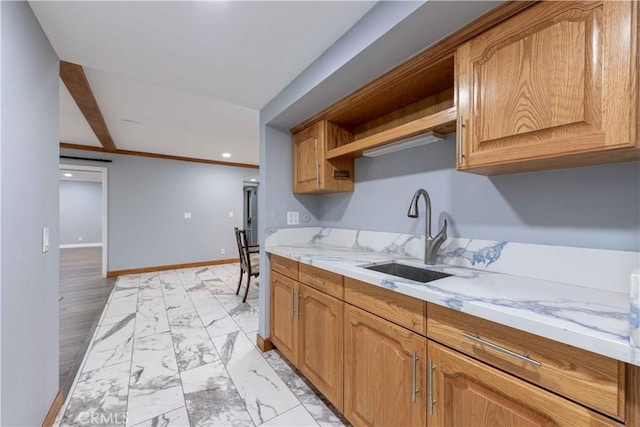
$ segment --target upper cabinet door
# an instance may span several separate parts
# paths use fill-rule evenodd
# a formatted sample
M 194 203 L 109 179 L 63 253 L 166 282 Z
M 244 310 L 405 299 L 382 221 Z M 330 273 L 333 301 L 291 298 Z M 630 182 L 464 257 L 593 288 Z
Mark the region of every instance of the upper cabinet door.
M 530 8 L 480 35 L 458 48 L 456 62 L 459 119 L 457 165 L 459 170 L 474 169 L 481 173 L 501 173 L 575 166 L 637 158 L 636 113 L 638 100 L 637 69 L 638 19 L 636 2 L 544 2 Z
M 316 191 L 320 189 L 321 176 L 320 175 L 320 159 L 322 155 L 322 149 L 321 144 L 324 139 L 324 127 L 322 122 L 318 122 L 312 126 L 303 130 L 294 136 L 294 193 L 303 193 Z
M 321 193 L 354 191 L 353 173 L 353 159 L 336 159 L 326 160 L 327 151 L 348 143 L 354 138 L 352 134 L 327 120 L 322 120 L 304 129 L 293 136 L 293 166 L 294 174 L 293 193 Z

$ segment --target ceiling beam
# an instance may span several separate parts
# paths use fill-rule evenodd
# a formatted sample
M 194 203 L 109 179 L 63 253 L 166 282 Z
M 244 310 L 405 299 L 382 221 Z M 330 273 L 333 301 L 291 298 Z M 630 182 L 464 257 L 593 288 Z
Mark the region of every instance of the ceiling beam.
M 116 146 L 111 136 L 83 69 L 80 65 L 64 61 L 60 61 L 60 76 L 65 85 L 99 141 L 106 151 L 112 152 L 117 150 Z
M 245 168 L 259 169 L 259 165 L 253 164 L 230 162 L 207 159 L 188 157 L 163 154 L 130 150 L 125 150 L 115 149 L 109 153 L 133 156 L 153 158 L 172 160 L 191 162 L 227 166 Z M 63 149 L 82 150 L 105 153 L 109 152 L 105 149 L 100 147 L 80 145 L 71 143 L 60 142 L 60 148 Z

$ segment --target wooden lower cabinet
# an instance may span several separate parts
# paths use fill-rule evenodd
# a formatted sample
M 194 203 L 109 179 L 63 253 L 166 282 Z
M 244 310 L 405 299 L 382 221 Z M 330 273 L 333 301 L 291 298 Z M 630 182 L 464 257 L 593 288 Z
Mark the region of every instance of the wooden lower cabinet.
M 477 360 L 495 367 L 521 379 L 577 402 L 618 420 L 625 420 L 625 364 L 613 359 L 505 326 L 434 304 L 428 304 L 428 339 L 437 342 Z M 523 355 L 539 363 L 539 367 L 531 363 L 524 363 L 510 354 L 499 351 L 488 344 Z M 477 342 L 474 337 L 482 340 Z
M 320 292 L 271 270 L 271 340 L 287 359 L 301 371 L 336 408 L 343 410 L 343 360 L 344 302 L 329 295 Z
M 341 412 L 343 408 L 343 346 L 344 302 L 301 284 L 299 288 L 298 318 L 298 368 Z
M 344 393 L 344 415 L 356 426 L 426 426 L 426 380 L 427 340 L 421 336 L 348 304 L 345 304 Z
M 430 341 L 428 346 L 429 358 L 433 365 L 432 372 L 432 390 L 433 408 L 429 411 L 428 422 L 429 427 L 442 426 L 506 427 L 519 426 L 619 426 L 622 425 L 570 401 L 475 360 L 462 354 Z
M 295 365 L 297 364 L 298 324 L 295 309 L 298 286 L 297 282 L 287 277 L 272 270 L 271 273 L 270 299 L 271 329 L 271 340 L 282 353 Z
M 535 348 L 534 357 L 544 365 L 530 372 L 530 366 L 498 357 L 482 348 L 468 348 L 466 341 L 459 342 L 460 331 L 469 330 L 520 352 L 528 352 L 518 344 L 524 339 L 498 325 L 489 326 L 487 321 L 429 305 L 426 315 L 428 338 L 406 328 L 415 327 L 421 332 L 424 328 L 402 314 L 422 311 L 420 307 L 398 312 L 397 307 L 411 308 L 414 301 L 398 297 L 384 298 L 377 294 L 368 294 L 366 286 L 347 280 L 344 296 L 348 302 L 271 269 L 271 341 L 354 426 L 487 427 L 572 426 L 624 426 L 617 421 L 589 408 L 593 408 L 626 422 L 627 427 L 640 427 L 640 406 L 638 402 L 637 369 L 627 368 L 625 401 L 624 377 L 616 382 L 618 374 L 610 359 L 592 365 L 585 357 L 542 343 L 542 338 L 529 339 L 528 345 Z M 371 313 L 365 309 L 382 313 L 405 327 Z M 618 387 L 618 400 L 607 397 Z M 604 406 L 598 404 L 598 399 L 614 402 Z M 567 389 L 576 387 L 584 389 L 582 394 Z M 608 381 L 593 373 L 600 371 Z M 298 271 L 295 264 L 289 271 Z M 564 356 L 568 362 L 561 365 Z

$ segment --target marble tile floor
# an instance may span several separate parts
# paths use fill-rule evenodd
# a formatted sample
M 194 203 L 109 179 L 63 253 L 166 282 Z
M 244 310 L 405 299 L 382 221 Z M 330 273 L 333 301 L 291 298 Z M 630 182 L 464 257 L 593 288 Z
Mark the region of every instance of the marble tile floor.
M 349 423 L 275 350 L 262 354 L 255 345 L 258 323 L 258 290 L 256 284 L 252 284 L 246 303 L 242 303 L 242 295 L 235 296 L 239 269 L 238 263 L 131 275 L 119 277 L 100 320 L 80 370 L 55 425 L 66 426 L 341 426 Z

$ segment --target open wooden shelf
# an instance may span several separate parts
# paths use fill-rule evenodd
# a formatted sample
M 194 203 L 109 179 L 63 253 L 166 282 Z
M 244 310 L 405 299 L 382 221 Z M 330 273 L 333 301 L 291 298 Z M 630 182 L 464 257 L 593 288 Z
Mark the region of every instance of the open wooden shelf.
M 362 151 L 374 148 L 420 135 L 432 131 L 438 132 L 444 134 L 452 132 L 455 128 L 457 113 L 456 107 L 451 107 L 446 109 L 412 121 L 363 138 L 327 151 L 326 155 L 326 159 L 357 157 L 362 156 Z
M 423 50 L 384 74 L 290 129 L 291 133 L 295 134 L 321 120 L 328 120 L 353 133 L 359 133 L 355 129 L 363 123 L 369 122 L 391 111 L 399 110 L 407 105 L 431 96 L 448 88 L 453 88 L 455 53 L 457 47 L 481 33 L 536 3 L 535 1 L 507 1 L 479 18 Z
M 365 123 L 373 121 L 393 111 L 401 111 L 409 105 L 416 104 L 427 98 L 435 98 L 438 94 L 445 92 L 453 99 L 454 75 L 454 57 L 453 55 L 431 64 L 427 64 L 415 70 L 403 79 L 382 87 L 371 87 L 367 92 L 357 99 L 352 100 L 349 104 L 327 115 L 326 119 L 344 128 L 355 130 Z
M 401 141 L 433 131 L 444 135 L 455 132 L 457 116 L 455 85 L 456 52 L 459 46 L 490 28 L 533 5 L 534 1 L 509 1 L 421 51 L 401 64 L 290 129 L 294 137 L 321 122 L 330 125 L 349 137 L 335 140 L 332 135 L 323 135 L 324 139 L 318 139 L 322 144 L 323 152 L 310 163 L 309 173 L 312 178 L 319 163 L 334 171 L 345 169 L 338 163 L 343 162 L 353 168 L 353 158 L 362 156 L 364 151 Z M 300 158 L 310 158 L 306 152 Z

